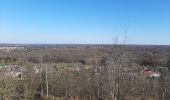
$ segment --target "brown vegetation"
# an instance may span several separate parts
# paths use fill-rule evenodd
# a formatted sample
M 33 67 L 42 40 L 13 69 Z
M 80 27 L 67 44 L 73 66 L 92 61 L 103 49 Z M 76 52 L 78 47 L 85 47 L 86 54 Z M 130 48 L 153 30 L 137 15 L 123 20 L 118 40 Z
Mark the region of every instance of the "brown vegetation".
M 28 51 L 21 51 L 23 52 L 16 51 L 12 52 L 7 55 L 6 56 L 3 52 L 0 57 L 1 64 L 5 66 L 17 65 L 22 67 L 21 73 L 21 77 L 4 77 L 7 72 L 5 68 L 2 68 L 0 71 L 1 76 L 0 81 L 0 100 L 169 100 L 170 98 L 170 71 L 163 67 L 169 67 L 168 49 L 156 49 L 148 48 L 140 47 L 140 49 L 136 47 L 126 47 L 116 46 L 112 48 L 100 48 L 96 49 L 88 48 L 57 48 L 59 49 L 47 48 L 43 49 L 41 48 L 31 49 Z M 158 71 L 162 75 L 159 77 L 145 77 L 146 71 L 145 67 L 154 71 Z M 12 70 L 13 73 L 16 72 Z

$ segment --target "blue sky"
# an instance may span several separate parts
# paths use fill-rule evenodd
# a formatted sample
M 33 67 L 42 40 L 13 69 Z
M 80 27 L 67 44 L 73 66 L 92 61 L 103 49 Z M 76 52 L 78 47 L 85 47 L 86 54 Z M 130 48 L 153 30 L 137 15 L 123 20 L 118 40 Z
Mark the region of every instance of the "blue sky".
M 110 44 L 114 43 L 115 37 L 118 36 L 118 42 L 123 43 L 124 38 L 125 30 L 127 30 L 127 35 L 126 44 L 151 44 L 166 45 L 170 45 L 170 0 L 0 0 L 0 43 L 47 43 L 58 44 L 62 43 L 71 44 Z

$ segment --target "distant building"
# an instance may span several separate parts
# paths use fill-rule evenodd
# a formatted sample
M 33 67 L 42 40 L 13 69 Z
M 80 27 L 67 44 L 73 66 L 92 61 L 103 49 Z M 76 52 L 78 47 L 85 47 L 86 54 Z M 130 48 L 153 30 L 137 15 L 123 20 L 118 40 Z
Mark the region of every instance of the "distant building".
M 91 68 L 94 66 L 91 65 L 85 65 L 84 69 L 87 70 L 93 69 Z
M 161 73 L 152 71 L 153 70 L 144 70 L 144 76 L 146 77 L 153 78 L 157 78 L 161 76 Z
M 23 47 L 16 47 L 18 46 L 14 47 L 16 46 L 10 47 L 6 46 L 8 47 L 0 47 L 0 51 L 4 52 L 8 52 L 16 50 L 25 50 L 25 48 Z
M 71 72 L 79 71 L 81 69 L 78 67 L 68 67 L 64 69 Z
M 18 78 L 22 78 L 23 70 L 24 70 L 21 66 L 15 65 L 8 65 L 10 66 L 5 66 L 4 70 L 6 78 L 7 77 L 11 77 Z

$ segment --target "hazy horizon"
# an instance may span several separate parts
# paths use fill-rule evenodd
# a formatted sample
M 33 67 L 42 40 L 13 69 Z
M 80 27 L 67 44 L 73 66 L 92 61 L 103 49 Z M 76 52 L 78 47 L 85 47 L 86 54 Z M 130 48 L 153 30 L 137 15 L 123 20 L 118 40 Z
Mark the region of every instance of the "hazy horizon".
M 118 44 L 124 44 L 125 30 L 126 32 L 126 44 L 145 45 L 170 45 L 170 5 L 170 0 L 70 0 L 8 0 L 0 0 L 0 43 L 15 44 L 111 44 L 115 43 L 115 39 L 118 35 Z

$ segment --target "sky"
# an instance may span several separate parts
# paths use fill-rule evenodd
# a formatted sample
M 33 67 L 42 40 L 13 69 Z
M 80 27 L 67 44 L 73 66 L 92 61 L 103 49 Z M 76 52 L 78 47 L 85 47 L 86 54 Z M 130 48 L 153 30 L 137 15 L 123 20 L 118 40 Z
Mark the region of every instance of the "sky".
M 45 43 L 46 44 L 111 44 L 115 43 L 117 37 L 117 42 L 121 44 L 130 44 L 163 45 L 170 45 L 170 0 L 0 0 L 0 43 L 24 43 L 33 44 L 31 43 L 41 44 Z

